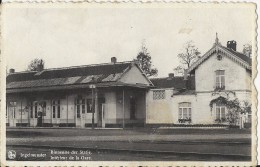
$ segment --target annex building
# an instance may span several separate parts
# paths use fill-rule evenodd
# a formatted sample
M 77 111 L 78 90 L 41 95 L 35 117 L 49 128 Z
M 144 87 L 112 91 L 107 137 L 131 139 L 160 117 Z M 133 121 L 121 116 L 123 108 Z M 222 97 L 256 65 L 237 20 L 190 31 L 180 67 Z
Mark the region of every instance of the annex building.
M 197 61 L 186 70 L 183 78 L 170 73 L 168 77 L 148 79 L 135 61 L 125 62 L 117 62 L 115 57 L 111 58 L 111 63 L 63 68 L 47 69 L 39 72 L 14 72 L 12 69 L 7 76 L 6 95 L 6 120 L 7 126 L 13 127 L 17 126 L 64 127 L 92 127 L 92 120 L 95 127 L 125 127 L 155 125 L 196 124 L 227 124 L 226 116 L 227 112 L 226 105 L 219 103 L 214 103 L 210 106 L 211 101 L 222 97 L 232 99 L 236 98 L 242 103 L 251 104 L 251 84 L 252 80 L 251 71 L 251 58 L 248 56 L 236 51 L 236 41 L 229 41 L 226 46 L 222 46 L 217 38 L 212 48 L 207 52 Z M 237 123 L 251 123 L 251 113 L 245 113 L 240 118 Z

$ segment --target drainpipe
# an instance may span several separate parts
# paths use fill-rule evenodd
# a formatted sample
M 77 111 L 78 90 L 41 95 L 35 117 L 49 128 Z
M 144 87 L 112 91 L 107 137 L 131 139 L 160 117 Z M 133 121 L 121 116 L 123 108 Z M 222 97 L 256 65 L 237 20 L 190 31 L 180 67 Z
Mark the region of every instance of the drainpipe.
M 77 96 L 74 100 L 74 117 L 75 129 L 77 126 L 77 121 L 76 108 L 77 107 L 76 104 L 76 100 Z
M 29 111 L 28 98 L 27 100 L 27 109 L 28 121 L 28 127 L 30 127 L 30 120 Z
M 8 102 L 6 100 L 6 109 L 7 115 L 6 114 L 7 117 L 7 122 L 8 120 L 7 124 L 8 122 L 10 127 L 10 125 L 9 121 L 10 123 L 9 118 L 9 111 Z
M 187 71 L 188 70 L 184 69 L 184 79 L 185 85 L 185 89 L 188 89 L 188 75 L 187 77 L 188 73 L 187 75 Z
M 94 87 L 92 87 L 91 91 L 92 89 L 92 102 L 91 100 L 92 104 L 92 129 L 94 129 Z
M 99 115 L 98 110 L 99 110 L 98 107 L 98 91 L 96 87 L 95 92 L 95 98 L 94 103 L 95 101 L 95 107 L 94 107 L 96 115 L 97 120 L 96 118 L 97 121 L 96 121 L 98 125 L 98 113 Z M 103 121 L 103 120 L 102 119 L 102 121 Z M 102 125 L 101 126 L 102 128 Z
M 67 104 L 67 128 L 68 126 L 68 96 L 66 96 Z
M 125 99 L 124 95 L 125 93 L 123 88 L 123 98 L 122 96 L 123 104 L 123 130 L 125 127 Z
M 53 123 L 52 116 L 53 118 L 53 114 L 52 111 L 53 113 L 52 108 L 52 100 L 50 100 L 50 105 L 51 103 L 50 107 L 51 105 L 50 110 L 50 114 L 51 124 Z M 54 125 L 50 125 L 52 126 Z
M 21 100 L 21 113 L 20 111 L 21 117 L 21 122 L 20 126 L 22 127 L 22 98 Z

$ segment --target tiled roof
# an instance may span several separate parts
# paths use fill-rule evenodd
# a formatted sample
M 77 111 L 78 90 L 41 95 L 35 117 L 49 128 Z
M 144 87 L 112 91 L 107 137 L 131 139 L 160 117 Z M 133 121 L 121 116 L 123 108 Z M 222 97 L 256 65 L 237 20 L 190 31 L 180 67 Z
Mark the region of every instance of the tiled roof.
M 60 85 L 45 87 L 39 87 L 23 88 L 19 88 L 7 89 L 7 93 L 13 93 L 26 92 L 43 91 L 54 91 L 72 89 L 80 89 L 89 88 L 89 85 L 87 84 L 74 84 L 72 85 Z M 103 87 L 101 88 L 110 87 L 108 88 L 115 87 L 125 87 L 125 86 L 129 87 L 145 89 L 150 88 L 146 85 L 140 84 L 131 84 L 119 82 L 102 82 L 104 83 L 99 83 L 95 85 L 98 87 Z
M 123 62 L 121 63 L 114 63 L 116 64 L 111 63 L 94 65 L 82 66 L 64 68 L 48 69 L 44 70 L 40 72 L 20 72 L 7 75 L 7 90 L 10 89 L 31 88 L 38 87 L 42 87 L 74 85 L 78 85 L 96 83 L 117 82 L 124 73 L 133 62 Z
M 222 48 L 227 51 L 232 53 L 234 55 L 241 59 L 250 65 L 251 65 L 252 61 L 252 59 L 242 53 L 238 52 L 226 47 L 223 46 L 219 46 Z
M 173 94 L 175 95 L 195 95 L 196 93 L 196 91 L 194 90 L 189 90 L 184 89 L 180 90 L 177 92 Z
M 218 52 L 222 53 L 231 59 L 238 63 L 245 68 L 251 70 L 252 59 L 245 55 L 239 52 L 233 50 L 229 48 L 223 46 L 219 44 L 216 44 L 207 52 L 199 59 L 194 63 L 187 69 L 187 72 L 190 73 L 195 70 L 195 69 L 212 55 L 214 55 L 212 54 Z
M 170 77 L 160 78 L 154 78 L 150 79 L 153 84 L 155 87 L 156 88 L 169 88 L 180 89 L 184 89 L 186 88 L 185 83 L 186 85 L 184 78 L 185 77 L 181 77 L 178 76 L 171 78 Z M 189 76 L 187 81 L 187 85 L 188 89 L 194 90 L 195 88 L 195 77 L 193 76 Z

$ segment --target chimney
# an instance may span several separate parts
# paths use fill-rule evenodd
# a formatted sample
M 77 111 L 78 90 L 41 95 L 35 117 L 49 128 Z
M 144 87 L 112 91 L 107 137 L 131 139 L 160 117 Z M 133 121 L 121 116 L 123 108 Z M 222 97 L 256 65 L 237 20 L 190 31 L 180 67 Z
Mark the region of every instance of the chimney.
M 251 56 L 250 52 L 246 52 L 245 55 L 250 58 L 251 58 Z
M 38 67 L 38 71 L 43 71 L 43 68 L 44 70 L 43 64 L 39 64 Z
M 115 63 L 114 64 L 117 62 L 117 58 L 115 57 L 111 57 L 111 63 Z
M 171 80 L 172 79 L 174 78 L 174 73 L 169 73 L 168 76 Z
M 188 80 L 187 75 L 187 71 L 188 70 L 184 69 L 184 80 Z
M 9 73 L 15 73 L 15 69 L 11 68 L 10 70 L 9 68 Z
M 184 69 L 184 79 L 185 89 L 188 89 L 188 78 L 187 69 Z
M 235 51 L 236 51 L 236 44 L 237 46 L 236 41 L 232 40 L 233 41 L 228 41 L 227 44 L 227 48 L 231 49 Z

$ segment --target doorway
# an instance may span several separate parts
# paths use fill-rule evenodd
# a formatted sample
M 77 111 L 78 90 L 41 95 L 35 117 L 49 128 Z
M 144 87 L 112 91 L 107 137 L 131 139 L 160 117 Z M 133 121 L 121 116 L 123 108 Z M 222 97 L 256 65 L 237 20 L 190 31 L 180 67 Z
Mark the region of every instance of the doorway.
M 37 115 L 37 127 L 42 127 L 43 123 L 42 122 L 42 115 L 43 117 L 42 112 L 38 112 Z
M 135 120 L 136 118 L 136 98 L 132 96 L 130 96 L 130 118 L 131 120 Z
M 105 127 L 105 98 L 99 98 L 98 101 L 98 127 L 106 128 Z

